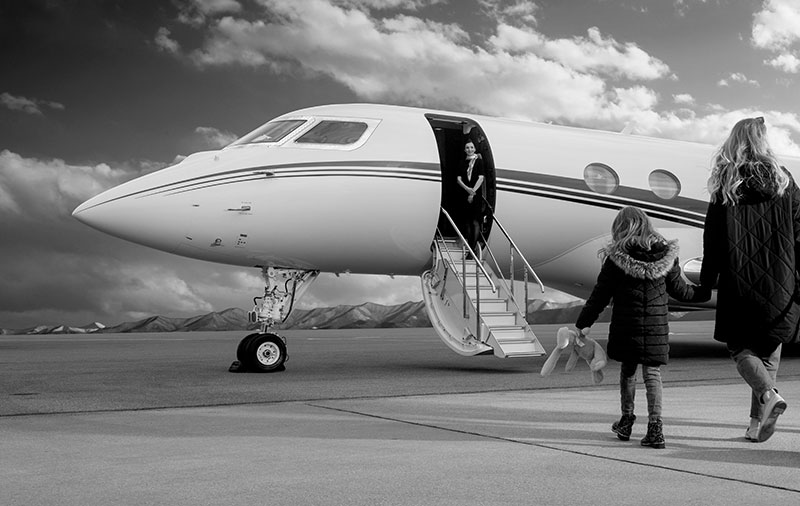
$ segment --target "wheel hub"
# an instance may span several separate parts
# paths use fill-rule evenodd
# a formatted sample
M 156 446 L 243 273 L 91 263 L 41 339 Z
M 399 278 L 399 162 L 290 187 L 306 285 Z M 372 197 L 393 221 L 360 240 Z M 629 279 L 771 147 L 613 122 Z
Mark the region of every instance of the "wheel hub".
M 276 344 L 271 342 L 264 342 L 256 349 L 256 358 L 262 365 L 269 366 L 276 364 L 280 359 L 280 350 Z

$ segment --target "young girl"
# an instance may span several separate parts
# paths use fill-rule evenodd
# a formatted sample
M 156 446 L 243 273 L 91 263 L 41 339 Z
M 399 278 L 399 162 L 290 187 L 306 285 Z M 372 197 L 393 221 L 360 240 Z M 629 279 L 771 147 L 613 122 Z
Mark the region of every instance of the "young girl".
M 641 445 L 656 448 L 665 448 L 661 416 L 662 388 L 660 366 L 667 364 L 669 351 L 668 336 L 668 295 L 686 302 L 708 300 L 705 290 L 692 288 L 683 281 L 678 263 L 678 246 L 676 240 L 668 241 L 654 230 L 646 214 L 636 207 L 625 207 L 617 215 L 612 225 L 612 242 L 599 251 L 604 260 L 596 285 L 577 319 L 576 326 L 584 335 L 613 298 L 612 318 L 609 330 L 607 353 L 610 358 L 621 362 L 620 383 L 622 417 L 612 425 L 612 431 L 623 441 L 629 440 L 635 419 L 634 406 L 637 366 L 641 364 L 646 390 L 649 418 L 646 436 L 641 441 Z

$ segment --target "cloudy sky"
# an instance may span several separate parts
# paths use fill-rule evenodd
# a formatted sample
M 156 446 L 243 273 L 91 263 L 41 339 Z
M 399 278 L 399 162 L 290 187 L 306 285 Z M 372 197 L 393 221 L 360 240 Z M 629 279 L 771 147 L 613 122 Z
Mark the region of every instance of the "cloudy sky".
M 735 121 L 746 116 L 765 115 L 776 152 L 800 155 L 800 0 L 136 0 L 23 0 L 0 2 L 0 299 L 0 328 L 22 328 L 38 324 L 83 325 L 97 320 L 108 325 L 152 315 L 191 316 L 230 307 L 249 308 L 252 298 L 264 290 L 257 270 L 221 266 L 162 253 L 109 237 L 77 223 L 69 214 L 81 202 L 107 188 L 169 164 L 177 155 L 222 146 L 275 116 L 298 108 L 327 103 L 374 102 L 430 107 L 618 131 L 627 126 L 633 133 L 719 144 Z M 417 279 L 323 275 L 305 296 L 303 307 L 370 302 L 389 304 L 421 299 Z

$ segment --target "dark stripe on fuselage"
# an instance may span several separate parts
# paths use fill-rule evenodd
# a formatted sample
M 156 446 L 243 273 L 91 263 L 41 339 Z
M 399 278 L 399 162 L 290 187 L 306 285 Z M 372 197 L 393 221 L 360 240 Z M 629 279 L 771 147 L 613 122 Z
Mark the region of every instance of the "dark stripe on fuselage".
M 650 191 L 633 187 L 621 186 L 611 195 L 597 193 L 589 189 L 582 179 L 506 169 L 496 169 L 496 190 L 570 202 L 591 206 L 617 210 L 627 206 L 637 206 L 646 211 L 649 216 L 702 229 L 707 202 L 683 197 L 678 197 L 669 201 L 662 200 Z M 437 182 L 441 182 L 441 169 L 438 163 L 392 161 L 331 161 L 269 165 L 233 170 L 162 185 L 111 199 L 107 202 L 130 197 L 140 198 L 158 195 L 169 195 L 233 184 L 270 179 L 305 177 L 351 176 L 408 179 Z
M 618 210 L 626 206 L 636 206 L 646 211 L 649 216 L 696 227 L 703 227 L 707 203 L 699 200 L 681 197 L 667 201 L 659 198 L 651 191 L 639 188 L 620 186 L 612 195 L 602 194 L 590 190 L 583 180 L 545 174 L 501 169 L 497 169 L 497 188 L 504 191 L 546 198 L 551 198 L 598 207 Z

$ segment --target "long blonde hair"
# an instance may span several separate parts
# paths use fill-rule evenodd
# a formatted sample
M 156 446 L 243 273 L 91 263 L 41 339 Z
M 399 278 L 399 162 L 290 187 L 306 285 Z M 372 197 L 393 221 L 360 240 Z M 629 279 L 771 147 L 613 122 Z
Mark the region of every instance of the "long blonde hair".
M 600 250 L 600 256 L 606 256 L 615 250 L 628 251 L 635 246 L 645 250 L 650 250 L 655 243 L 666 243 L 666 239 L 654 229 L 646 213 L 637 207 L 628 206 L 621 209 L 612 223 L 612 239 L 608 246 Z
M 707 184 L 712 203 L 720 201 L 726 205 L 736 205 L 741 197 L 741 186 L 751 180 L 750 186 L 772 190 L 778 195 L 782 195 L 791 183 L 790 178 L 780 166 L 767 141 L 766 128 L 763 117 L 742 119 L 735 124 L 726 140 L 715 154 L 712 164 L 712 172 Z

